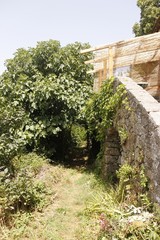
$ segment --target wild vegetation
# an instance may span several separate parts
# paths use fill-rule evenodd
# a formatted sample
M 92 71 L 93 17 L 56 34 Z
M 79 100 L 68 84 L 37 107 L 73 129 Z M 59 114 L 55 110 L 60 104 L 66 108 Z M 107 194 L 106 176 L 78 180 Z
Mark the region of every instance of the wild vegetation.
M 156 240 L 160 239 L 159 215 L 160 213 L 151 211 L 152 206 L 149 202 L 139 207 L 133 204 L 133 198 L 137 189 L 137 174 L 134 169 L 125 164 L 117 173 L 119 180 L 119 184 L 114 186 L 102 181 L 95 173 L 84 167 L 67 167 L 60 165 L 50 165 L 47 160 L 32 153 L 15 159 L 14 162 L 16 169 L 27 169 L 27 175 L 32 176 L 32 183 L 27 180 L 25 184 L 21 179 L 12 183 L 13 188 L 7 188 L 10 204 L 7 210 L 7 215 L 1 215 L 0 234 L 0 239 L 5 240 L 31 239 L 36 240 L 42 239 L 61 240 L 69 240 L 73 239 L 78 240 L 99 240 L 105 240 L 114 239 L 118 240 L 129 239 L 142 240 L 140 239 Z M 146 181 L 142 176 L 141 182 L 142 186 Z M 14 206 L 18 206 L 20 211 L 15 210 Z M 26 198 L 24 202 L 24 195 Z
M 27 151 L 36 150 L 54 159 L 56 153 L 58 158 L 64 158 L 66 150 L 70 144 L 71 140 L 71 131 L 72 125 L 84 121 L 84 117 L 81 110 L 84 106 L 86 101 L 89 97 L 92 90 L 92 77 L 87 72 L 89 68 L 84 62 L 89 56 L 80 54 L 80 49 L 88 47 L 88 45 L 77 43 L 68 45 L 65 47 L 61 47 L 58 41 L 51 40 L 44 42 L 39 42 L 35 48 L 23 49 L 18 49 L 13 58 L 6 61 L 7 70 L 2 75 L 0 81 L 0 91 L 1 105 L 0 112 L 1 138 L 0 145 L 3 150 L 2 158 L 6 163 L 6 156 L 10 160 L 21 147 L 25 147 Z M 8 148 L 4 150 L 2 146 L 9 144 Z
M 90 56 L 84 56 L 80 54 L 80 50 L 89 46 L 88 44 L 75 43 L 62 48 L 59 42 L 51 40 L 44 42 L 39 42 L 35 48 L 23 49 L 18 49 L 13 58 L 6 61 L 7 70 L 0 76 L 0 159 L 0 217 L 2 225 L 12 226 L 12 220 L 17 213 L 31 212 L 40 207 L 41 202 L 45 201 L 46 188 L 36 177 L 39 166 L 44 165 L 43 156 L 49 157 L 49 162 L 67 160 L 72 158 L 72 150 L 73 146 L 78 146 L 80 137 L 77 131 L 81 132 L 81 138 L 85 134 L 83 130 L 84 127 L 79 125 L 85 123 L 84 118 L 84 114 L 81 110 L 84 108 L 86 100 L 89 98 L 92 90 L 92 76 L 86 73 L 90 67 L 86 66 L 84 62 Z M 35 155 L 37 151 L 42 157 Z
M 105 130 L 113 125 L 113 120 L 117 110 L 120 106 L 122 104 L 126 104 L 125 93 L 125 89 L 123 85 L 119 85 L 116 89 L 116 92 L 115 89 L 114 82 L 114 78 L 110 78 L 103 82 L 103 84 L 99 93 L 94 93 L 90 99 L 87 103 L 86 108 L 86 118 L 88 125 L 88 130 L 91 135 L 95 135 L 97 140 L 102 142 L 103 145 L 103 143 L 105 135 Z
M 36 240 L 41 239 L 55 239 L 59 240 L 68 239 L 82 240 L 83 239 L 99 240 L 110 239 L 145 239 L 156 240 L 160 239 L 159 216 L 158 209 L 149 201 L 147 193 L 147 179 L 144 173 L 144 169 L 139 169 L 126 164 L 121 167 L 117 173 L 118 182 L 114 185 L 101 181 L 98 175 L 87 168 L 87 153 L 85 150 L 81 158 L 86 164 L 80 167 L 73 168 L 74 161 L 79 163 L 79 153 L 72 163 L 66 162 L 65 166 L 59 165 L 51 165 L 49 160 L 33 152 L 15 156 L 9 161 L 9 165 L 2 165 L 1 170 L 0 200 L 1 204 L 0 215 L 1 220 L 0 229 L 0 238 L 4 240 L 21 239 L 32 239 Z M 121 104 L 126 104 L 125 93 L 123 86 L 119 86 L 116 94 L 114 94 L 114 89 L 113 78 L 104 83 L 102 90 L 93 97 L 88 103 L 86 114 L 88 121 L 88 126 L 90 137 L 94 137 L 103 142 L 103 129 L 111 126 L 117 107 Z M 76 147 L 83 149 L 87 142 L 88 135 L 83 125 L 72 125 L 72 137 Z M 93 133 L 94 125 L 99 127 Z M 104 110 L 106 100 L 109 105 Z M 106 96 L 105 91 L 109 94 Z M 94 116 L 95 122 L 93 121 Z
M 133 31 L 135 34 L 135 36 L 139 36 L 148 34 L 152 33 L 157 32 L 160 30 L 160 1 L 158 0 L 138 0 L 137 3 L 137 5 L 140 9 L 140 21 L 139 23 L 135 23 L 133 27 Z
M 93 169 L 89 164 L 94 161 L 97 154 L 100 160 L 102 152 L 105 133 L 105 129 L 111 127 L 117 110 L 122 103 L 127 108 L 127 102 L 125 96 L 125 90 L 123 85 L 118 85 L 116 93 L 114 87 L 114 78 L 105 81 L 99 93 L 92 93 L 93 77 L 86 72 L 92 68 L 83 62 L 91 58 L 90 54 L 82 55 L 79 50 L 90 46 L 86 44 L 76 43 L 62 47 L 58 41 L 51 41 L 39 42 L 35 48 L 23 49 L 18 49 L 13 58 L 6 61 L 7 70 L 0 76 L 0 239 L 4 240 L 33 239 L 76 240 L 135 239 L 156 240 L 160 239 L 160 209 L 149 201 L 147 185 L 148 181 L 144 173 L 144 167 L 124 165 L 117 171 L 117 183 L 104 182 L 97 173 L 97 169 Z M 136 36 L 152 32 L 154 21 L 157 17 L 159 2 L 153 1 L 138 1 L 138 6 L 142 9 L 140 25 L 133 27 Z M 151 18 L 150 25 L 146 24 L 150 7 L 154 9 Z M 121 141 L 125 141 L 126 135 L 124 129 L 120 129 Z M 95 148 L 95 154 L 92 153 Z

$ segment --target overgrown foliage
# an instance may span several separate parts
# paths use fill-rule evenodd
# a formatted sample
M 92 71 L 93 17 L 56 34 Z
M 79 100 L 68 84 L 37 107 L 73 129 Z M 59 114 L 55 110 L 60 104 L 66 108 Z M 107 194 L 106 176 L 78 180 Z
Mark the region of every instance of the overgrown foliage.
M 14 239 L 36 238 L 41 239 L 66 239 L 67 236 L 69 239 L 86 240 L 90 239 L 105 240 L 113 239 L 118 240 L 129 239 L 142 240 L 140 239 L 151 240 L 158 240 L 160 235 L 160 224 L 158 212 L 153 212 L 151 207 L 141 202 L 137 205 L 134 205 L 135 201 L 135 193 L 140 196 L 139 187 L 139 183 L 145 190 L 147 182 L 142 168 L 139 175 L 135 168 L 126 164 L 117 172 L 119 180 L 119 184 L 113 187 L 104 182 L 94 173 L 83 169 L 73 169 L 45 164 L 45 159 L 34 154 L 30 154 L 14 159 L 14 165 L 18 171 L 21 169 L 26 169 L 29 164 L 29 171 L 35 176 L 35 180 L 42 181 L 45 183 L 45 191 L 49 189 L 52 193 L 50 196 L 42 191 L 36 192 L 36 197 L 38 193 L 38 198 L 32 198 L 37 201 L 36 205 L 32 205 L 32 209 L 39 207 L 41 196 L 43 196 L 43 202 L 47 199 L 47 205 L 39 211 L 22 213 L 22 210 L 16 214 L 9 225 L 0 225 L 0 235 L 1 239 L 9 240 Z M 18 191 L 17 189 L 13 195 L 11 190 L 11 199 Z M 29 187 L 26 191 L 28 197 Z M 36 191 L 34 185 L 32 190 Z M 121 188 L 125 194 L 122 194 Z M 12 214 L 7 217 L 13 217 Z M 67 229 L 71 229 L 70 233 Z
M 115 88 L 114 83 L 114 78 L 110 78 L 112 79 L 107 79 L 103 84 L 101 89 L 99 93 L 95 93 L 91 99 L 89 101 L 86 110 L 86 116 L 88 124 L 88 129 L 91 136 L 94 135 L 96 136 L 96 139 L 103 142 L 105 136 L 106 130 L 106 129 L 111 127 L 113 123 L 114 117 L 118 108 L 126 101 L 124 97 L 125 91 L 125 87 L 122 85 L 120 85 Z
M 65 47 L 61 47 L 59 41 L 50 40 L 45 42 L 39 42 L 35 48 L 23 49 L 18 49 L 13 58 L 6 61 L 7 70 L 2 74 L 0 84 L 0 95 L 3 101 L 4 105 L 1 111 L 0 124 L 2 128 L 1 140 L 5 145 L 7 141 L 12 144 L 8 149 L 14 148 L 15 152 L 18 147 L 20 141 L 26 146 L 28 150 L 37 149 L 41 152 L 46 154 L 52 158 L 57 151 L 63 156 L 71 136 L 70 132 L 72 124 L 79 121 L 83 121 L 84 117 L 81 113 L 81 109 L 83 108 L 86 101 L 89 97 L 92 90 L 92 77 L 86 73 L 90 67 L 83 62 L 88 59 L 89 56 L 80 54 L 80 50 L 89 46 L 88 44 L 77 43 L 68 45 Z M 6 161 L 6 155 L 1 157 Z M 10 137 L 6 140 L 6 135 Z M 2 145 L 2 149 L 1 154 L 4 150 Z M 6 130 L 5 135 L 2 133 Z M 15 148 L 11 146 L 15 144 Z M 5 126 L 4 130 L 2 126 Z M 6 116 L 4 121 L 5 114 Z
M 77 147 L 81 147 L 86 146 L 87 134 L 85 127 L 85 126 L 78 124 L 80 125 L 76 124 L 75 126 L 75 124 L 72 126 L 71 133 L 73 144 Z
M 139 36 L 148 34 L 152 33 L 157 32 L 160 30 L 160 1 L 158 0 L 138 0 L 137 2 L 137 6 L 139 7 L 141 12 L 140 21 L 139 23 L 135 23 L 133 27 L 133 31 L 135 34 L 135 36 Z
M 20 212 L 31 211 L 35 209 L 42 201 L 45 201 L 45 197 L 46 191 L 44 184 L 36 180 L 35 176 L 39 173 L 46 160 L 44 157 L 37 156 L 36 154 L 32 153 L 33 154 L 24 155 L 20 157 L 16 157 L 13 161 L 12 165 L 14 166 L 14 170 L 12 173 L 7 167 L 0 171 L 0 224 L 5 224 L 9 225 L 12 220 L 13 214 Z
M 4 97 L 3 97 L 1 91 L 0 93 L 0 167 L 4 166 L 4 165 L 8 167 L 12 167 L 10 164 L 11 159 L 21 151 L 24 145 L 24 140 L 19 136 L 19 132 L 22 126 L 23 122 L 25 118 L 25 114 L 22 108 L 14 105 L 14 102 L 10 102 Z
M 78 124 L 84 122 L 84 114 L 82 110 L 92 91 L 92 77 L 86 73 L 90 67 L 83 62 L 90 56 L 80 54 L 81 49 L 89 47 L 88 44 L 77 43 L 68 45 L 65 47 L 61 47 L 59 42 L 51 40 L 44 42 L 39 42 L 35 48 L 23 49 L 18 49 L 13 58 L 6 61 L 7 70 L 0 76 L 0 174 L 0 219 L 1 223 L 10 224 L 12 217 L 15 213 L 35 210 L 46 198 L 46 191 L 45 186 L 36 180 L 36 176 L 42 166 L 43 158 L 38 156 L 34 153 L 24 154 L 34 150 L 53 158 L 56 154 L 57 160 L 65 155 L 71 143 L 75 141 L 77 145 L 85 136 L 85 128 L 79 139 L 78 131 L 81 131 Z M 59 172 L 54 180 L 59 179 Z
M 126 163 L 122 165 L 117 173 L 117 176 L 119 180 L 119 182 L 117 190 L 117 197 L 118 201 L 123 202 L 125 201 L 128 204 L 132 204 L 137 207 L 141 206 L 145 207 L 149 209 L 150 205 L 150 203 L 148 195 L 148 180 L 145 174 L 144 167 L 143 165 L 137 166 L 136 165 L 132 166 Z
M 86 214 L 91 218 L 97 219 L 100 226 L 100 230 L 97 239 L 116 239 L 114 240 L 133 239 L 137 240 L 139 239 L 152 240 L 156 240 L 160 239 L 160 232 L 158 212 L 153 212 L 153 209 L 151 207 L 151 203 L 146 201 L 142 201 L 142 195 L 147 194 L 147 187 L 146 189 L 147 180 L 144 174 L 144 170 L 142 167 L 139 175 L 137 169 L 127 164 L 124 164 L 117 173 L 117 177 L 119 178 L 119 183 L 114 189 L 112 186 L 108 186 L 103 193 L 99 194 L 95 194 L 92 198 L 88 203 L 86 209 Z

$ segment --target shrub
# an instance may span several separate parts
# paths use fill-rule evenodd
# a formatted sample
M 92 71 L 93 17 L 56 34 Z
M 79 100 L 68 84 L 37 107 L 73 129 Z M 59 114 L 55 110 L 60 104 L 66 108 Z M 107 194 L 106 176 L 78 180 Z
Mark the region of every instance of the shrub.
M 85 127 L 82 126 L 77 124 L 77 125 L 75 124 L 72 126 L 71 133 L 73 141 L 77 147 L 80 147 L 86 144 L 87 135 Z
M 40 182 L 37 182 L 35 176 L 40 170 L 44 162 L 44 158 L 38 156 L 34 153 L 26 155 L 20 157 L 16 157 L 13 161 L 14 171 L 12 172 L 7 168 L 1 168 L 0 175 L 0 218 L 3 223 L 8 223 L 11 219 L 13 214 L 19 211 L 33 211 L 41 203 L 45 196 L 46 192 L 45 185 Z
M 15 213 L 18 211 L 30 211 L 35 209 L 42 199 L 45 192 L 45 190 L 44 185 L 43 185 L 39 183 L 34 183 L 32 177 L 28 176 L 25 171 L 18 174 L 15 178 L 11 178 L 7 173 L 7 169 L 5 169 L 3 173 L 3 177 L 1 177 L 0 194 L 0 200 L 1 206 L 0 213 L 0 217 L 3 222 L 6 222 L 10 220 L 11 214 Z

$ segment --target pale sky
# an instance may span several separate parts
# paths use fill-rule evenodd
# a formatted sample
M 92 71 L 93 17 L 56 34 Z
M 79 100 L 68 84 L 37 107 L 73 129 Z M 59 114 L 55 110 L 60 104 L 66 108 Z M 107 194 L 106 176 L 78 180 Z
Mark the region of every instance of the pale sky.
M 140 11 L 136 4 L 137 0 L 0 0 L 0 74 L 5 70 L 4 63 L 6 59 L 11 58 L 18 48 L 22 48 L 35 47 L 37 42 L 42 41 L 46 41 L 52 39 L 60 41 L 61 45 L 63 46 L 69 43 L 73 43 L 76 41 L 83 42 L 89 42 L 91 46 L 95 46 L 114 42 L 134 37 L 132 31 L 132 27 L 135 22 L 139 22 L 140 16 Z

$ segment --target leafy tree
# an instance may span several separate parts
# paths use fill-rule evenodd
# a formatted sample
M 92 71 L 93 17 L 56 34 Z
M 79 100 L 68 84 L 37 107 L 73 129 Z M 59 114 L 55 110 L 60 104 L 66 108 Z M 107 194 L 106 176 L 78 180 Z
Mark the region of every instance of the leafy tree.
M 8 102 L 4 97 L 0 96 L 0 169 L 3 169 L 3 167 L 9 167 L 12 171 L 12 167 L 10 163 L 10 160 L 23 148 L 24 144 L 23 139 L 19 136 L 19 132 L 23 121 L 25 116 L 24 112 L 20 107 L 16 107 L 13 102 Z
M 133 31 L 137 37 L 138 36 L 149 34 L 154 32 L 158 32 L 160 29 L 160 0 L 139 0 L 137 1 L 137 5 L 140 9 L 141 13 L 140 19 L 140 23 L 135 23 L 133 27 Z
M 64 148 L 70 136 L 70 130 L 73 123 L 83 120 L 83 114 L 81 114 L 81 110 L 84 106 L 85 102 L 89 97 L 92 90 L 92 77 L 86 72 L 91 68 L 84 63 L 91 56 L 79 54 L 81 49 L 89 47 L 89 45 L 76 42 L 76 43 L 61 47 L 59 41 L 50 40 L 48 41 L 39 42 L 35 48 L 23 49 L 24 48 L 18 49 L 13 58 L 6 61 L 7 70 L 1 75 L 0 89 L 2 97 L 3 97 L 14 106 L 13 110 L 18 107 L 21 108 L 25 115 L 22 125 L 18 133 L 21 138 L 27 145 L 29 149 L 37 148 L 43 152 L 47 152 L 52 157 L 55 151 L 64 152 Z

